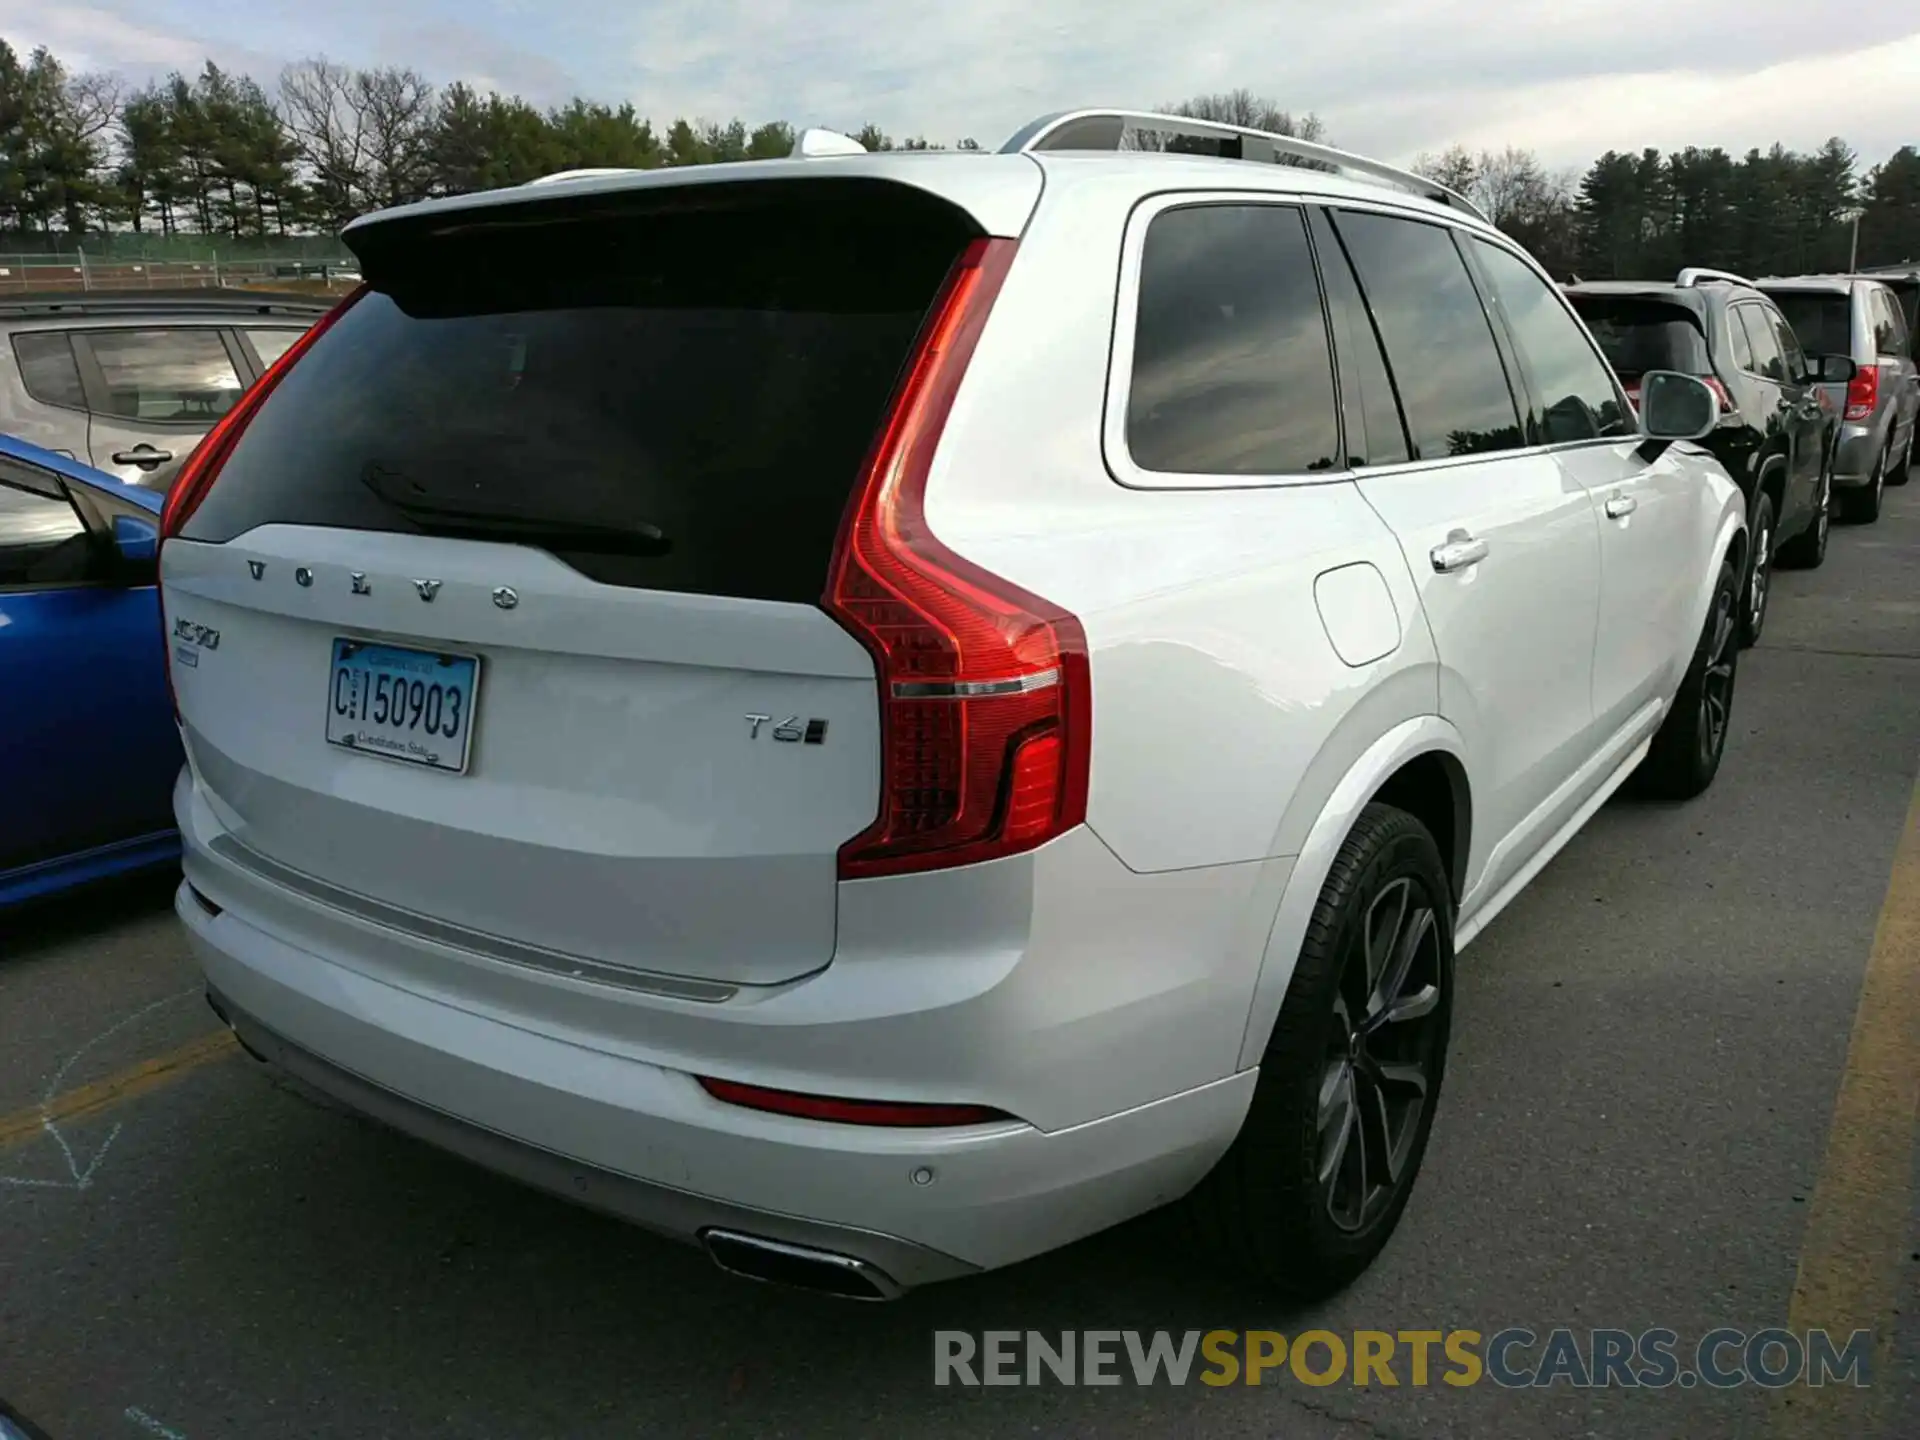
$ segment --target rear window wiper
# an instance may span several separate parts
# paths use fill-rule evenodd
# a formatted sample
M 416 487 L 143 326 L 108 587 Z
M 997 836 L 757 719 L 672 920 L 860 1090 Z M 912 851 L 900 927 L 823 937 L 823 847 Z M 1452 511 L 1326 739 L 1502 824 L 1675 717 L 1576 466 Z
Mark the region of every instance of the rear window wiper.
M 580 517 L 538 513 L 507 506 L 490 506 L 434 497 L 418 486 L 376 465 L 369 465 L 360 477 L 370 490 L 407 518 L 436 534 L 452 537 L 534 543 L 561 550 L 642 556 L 664 555 L 672 550 L 673 542 L 657 524 L 630 517 Z

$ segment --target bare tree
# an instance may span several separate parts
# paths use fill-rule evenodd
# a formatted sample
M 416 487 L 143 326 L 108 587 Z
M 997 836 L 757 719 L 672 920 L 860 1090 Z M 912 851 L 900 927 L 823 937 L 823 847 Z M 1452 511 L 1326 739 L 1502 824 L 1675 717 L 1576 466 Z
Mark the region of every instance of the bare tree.
M 1477 160 L 1464 146 L 1456 144 L 1438 156 L 1424 152 L 1416 158 L 1412 168 L 1414 172 L 1460 194 L 1471 197 L 1480 173 Z
M 1548 177 L 1532 152 L 1510 146 L 1500 153 L 1485 152 L 1479 159 L 1472 188 L 1476 202 L 1494 223 L 1504 228 L 1512 222 L 1538 212 L 1546 202 L 1549 188 Z
M 66 106 L 75 138 L 84 142 L 93 142 L 115 128 L 127 94 L 126 82 L 120 75 L 104 72 L 90 72 L 71 77 L 66 86 Z
M 1257 95 L 1244 87 L 1225 92 L 1197 96 L 1167 107 L 1165 113 L 1266 131 L 1309 141 L 1324 139 L 1325 127 L 1319 117 L 1311 112 L 1297 116 L 1269 98 Z
M 399 205 L 424 197 L 429 190 L 431 146 L 436 97 L 433 85 L 413 69 L 388 67 L 356 73 L 352 94 L 367 161 L 365 184 L 367 199 L 375 206 Z
M 359 102 L 356 72 L 320 57 L 286 67 L 280 78 L 280 109 L 286 127 L 310 176 L 316 209 L 328 225 L 338 228 L 359 213 L 367 190 L 371 166 L 367 132 Z

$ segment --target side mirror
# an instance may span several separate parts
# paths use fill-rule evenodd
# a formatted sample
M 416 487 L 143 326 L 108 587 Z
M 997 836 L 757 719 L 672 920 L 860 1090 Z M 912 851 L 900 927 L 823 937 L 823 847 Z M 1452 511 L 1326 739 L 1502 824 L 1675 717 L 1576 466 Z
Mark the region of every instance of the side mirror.
M 131 583 L 151 583 L 158 557 L 159 537 L 157 521 L 149 517 L 118 514 L 113 517 L 111 538 L 121 574 Z
M 1844 384 L 1850 382 L 1856 375 L 1859 366 L 1849 357 L 1833 353 L 1809 357 L 1813 382 L 1827 384 Z
M 1699 440 L 1713 431 L 1719 419 L 1719 402 L 1713 391 L 1698 378 L 1672 371 L 1652 371 L 1642 376 L 1640 398 L 1643 432 L 1649 439 L 1663 441 Z

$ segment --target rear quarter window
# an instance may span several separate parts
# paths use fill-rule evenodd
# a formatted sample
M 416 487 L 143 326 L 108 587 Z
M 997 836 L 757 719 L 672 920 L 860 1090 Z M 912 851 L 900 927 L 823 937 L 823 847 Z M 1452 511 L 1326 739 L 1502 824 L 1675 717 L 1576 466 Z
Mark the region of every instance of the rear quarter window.
M 1283 476 L 1333 469 L 1338 462 L 1340 439 L 1332 359 L 1324 309 L 1301 211 L 1291 206 L 1217 204 L 1175 207 L 1152 217 L 1144 238 L 1126 422 L 1127 448 L 1135 464 L 1152 473 Z
M 12 347 L 20 370 L 23 387 L 30 398 L 42 403 L 84 411 L 87 402 L 70 339 L 64 331 L 19 333 L 12 336 Z

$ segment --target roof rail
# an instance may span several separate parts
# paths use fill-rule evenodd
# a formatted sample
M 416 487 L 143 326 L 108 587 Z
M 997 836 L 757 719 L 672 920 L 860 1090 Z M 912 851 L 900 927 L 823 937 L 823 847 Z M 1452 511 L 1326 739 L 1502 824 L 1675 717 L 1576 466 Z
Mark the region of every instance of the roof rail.
M 1068 150 L 1118 151 L 1129 147 L 1124 144 L 1128 131 L 1221 141 L 1223 158 L 1275 163 L 1290 160 L 1304 161 L 1371 178 L 1455 208 L 1485 222 L 1489 218 L 1464 195 L 1437 182 L 1384 163 L 1299 138 L 1238 125 L 1146 111 L 1087 109 L 1053 113 L 1036 119 L 1014 134 L 1001 148 L 1001 153 L 1027 153 Z
M 1694 287 L 1703 282 L 1725 283 L 1757 288 L 1754 281 L 1732 272 L 1706 267 L 1687 267 L 1680 271 L 1675 283 L 1682 287 Z
M 830 156 L 861 155 L 869 153 L 861 142 L 842 133 L 823 128 L 810 128 L 803 131 L 796 139 L 789 156 L 797 158 L 818 158 Z
M 525 182 L 522 188 L 552 184 L 587 178 L 623 175 L 637 173 L 633 167 L 585 167 L 554 172 Z

